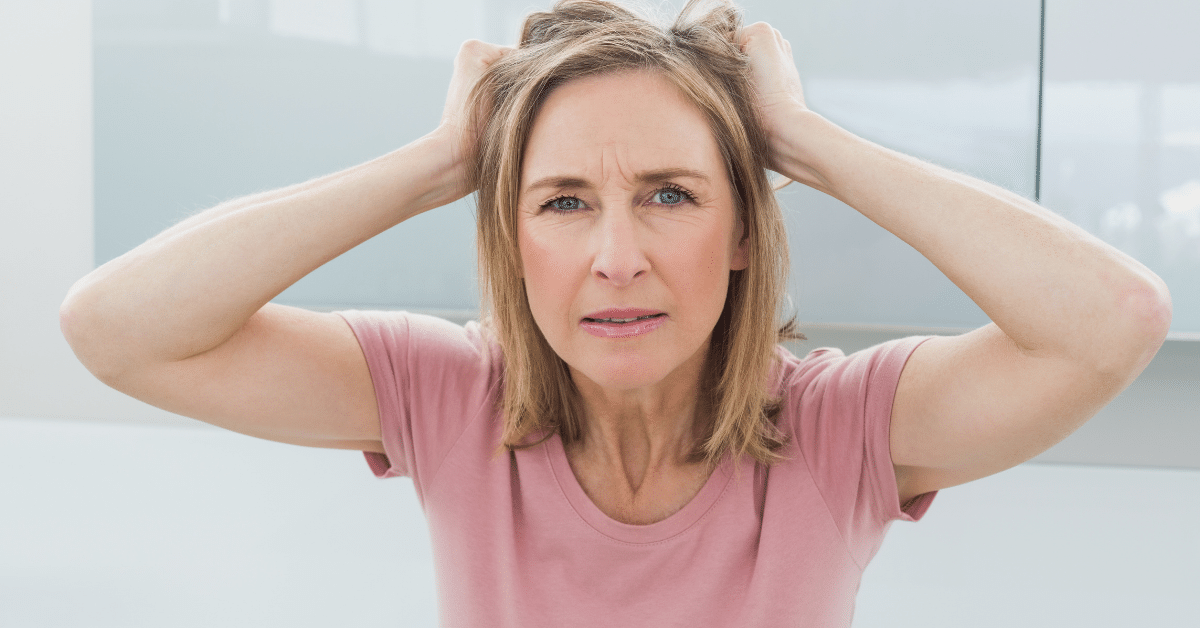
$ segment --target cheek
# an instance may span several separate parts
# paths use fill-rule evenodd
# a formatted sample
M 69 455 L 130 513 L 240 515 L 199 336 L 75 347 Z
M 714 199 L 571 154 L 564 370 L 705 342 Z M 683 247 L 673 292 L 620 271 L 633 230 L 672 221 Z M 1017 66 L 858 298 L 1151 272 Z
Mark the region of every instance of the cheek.
M 538 324 L 544 329 L 550 315 L 565 314 L 570 305 L 570 298 L 577 273 L 572 272 L 580 261 L 570 253 L 578 247 L 565 246 L 550 235 L 533 230 L 521 229 L 518 240 L 524 279 L 531 309 Z
M 727 291 L 730 268 L 730 259 L 725 249 L 727 245 L 725 241 L 718 238 L 711 242 L 704 248 L 703 255 L 695 262 L 697 281 L 700 285 L 695 286 L 696 294 L 705 294 L 708 301 L 718 314 L 723 307 Z
M 698 235 L 682 246 L 676 247 L 671 251 L 672 265 L 680 281 L 688 286 L 687 293 L 707 296 L 718 295 L 723 299 L 730 269 L 729 244 L 728 238 L 722 232 L 715 231 Z
M 712 331 L 723 309 L 727 294 L 729 274 L 728 239 L 713 235 L 696 233 L 692 238 L 674 240 L 660 249 L 657 258 L 657 273 L 671 294 L 679 316 L 677 320 L 689 334 L 706 335 Z

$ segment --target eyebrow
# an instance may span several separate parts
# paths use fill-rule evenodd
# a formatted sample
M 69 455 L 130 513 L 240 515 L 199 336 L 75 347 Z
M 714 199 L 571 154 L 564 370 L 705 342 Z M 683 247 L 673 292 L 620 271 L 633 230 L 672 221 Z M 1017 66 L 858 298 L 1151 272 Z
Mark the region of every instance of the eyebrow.
M 673 178 L 689 178 L 698 179 L 707 184 L 710 180 L 703 172 L 686 168 L 665 168 L 654 170 L 644 171 L 636 175 L 635 181 L 642 184 L 663 182 Z M 550 176 L 538 180 L 526 187 L 525 191 L 548 188 L 581 187 L 589 187 L 591 183 L 581 177 L 563 176 Z

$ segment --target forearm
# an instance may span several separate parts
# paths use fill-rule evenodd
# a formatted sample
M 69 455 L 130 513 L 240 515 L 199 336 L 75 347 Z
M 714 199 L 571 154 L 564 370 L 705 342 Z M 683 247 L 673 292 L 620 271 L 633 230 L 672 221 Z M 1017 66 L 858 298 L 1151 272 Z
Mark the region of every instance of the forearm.
M 336 180 L 353 173 L 356 168 L 329 174 L 307 181 L 276 189 L 251 194 L 224 201 L 213 207 L 190 216 L 154 236 L 141 245 L 155 244 L 168 240 L 185 231 L 223 216 L 234 211 L 247 207 L 281 199 L 303 192 L 327 186 Z
M 86 276 L 72 287 L 62 308 L 63 328 L 72 346 L 90 368 L 107 371 L 131 363 L 181 360 L 216 347 L 236 333 L 258 309 L 309 272 L 397 223 L 462 196 L 461 183 L 449 175 L 456 170 L 441 135 L 433 134 L 382 157 L 314 181 L 225 203 L 184 221 Z
M 1110 364 L 1149 359 L 1148 343 L 1157 349 L 1171 317 L 1166 285 L 1143 265 L 1066 220 L 1028 200 L 996 186 L 892 151 L 857 137 L 811 112 L 797 112 L 786 143 L 789 149 L 779 165 L 783 173 L 838 198 L 917 249 L 962 290 L 1019 346 L 1027 351 L 1082 360 L 1107 368 Z

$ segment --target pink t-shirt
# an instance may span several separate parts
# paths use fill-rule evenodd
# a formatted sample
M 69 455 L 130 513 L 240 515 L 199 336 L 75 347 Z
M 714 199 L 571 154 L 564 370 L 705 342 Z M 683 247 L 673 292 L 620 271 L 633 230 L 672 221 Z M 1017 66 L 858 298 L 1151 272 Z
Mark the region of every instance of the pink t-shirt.
M 375 387 L 386 456 L 365 451 L 370 468 L 379 478 L 410 476 L 429 528 L 434 556 L 440 623 L 448 627 L 775 626 L 832 628 L 850 626 L 863 570 L 877 552 L 892 520 L 919 521 L 937 493 L 925 493 L 902 511 L 890 455 L 889 430 L 892 401 L 901 370 L 923 336 L 895 340 L 846 356 L 837 349 L 817 349 L 801 360 L 779 346 L 783 366 L 775 375 L 787 395 L 780 427 L 794 436 L 782 453 L 792 459 L 767 468 L 747 458 L 736 481 L 728 455 L 693 500 L 667 519 L 648 525 L 628 525 L 609 518 L 591 502 L 573 474 L 558 435 L 536 447 L 491 457 L 502 432 L 494 401 L 502 390 L 503 356 L 474 321 L 462 327 L 437 318 L 400 312 L 341 312 L 361 343 Z

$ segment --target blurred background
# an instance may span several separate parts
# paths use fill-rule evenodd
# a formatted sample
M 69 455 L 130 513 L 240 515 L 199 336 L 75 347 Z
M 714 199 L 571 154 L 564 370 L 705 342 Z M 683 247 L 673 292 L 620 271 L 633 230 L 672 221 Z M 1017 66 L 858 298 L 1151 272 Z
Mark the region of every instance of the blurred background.
M 425 522 L 408 480 L 377 482 L 355 452 L 300 448 L 244 437 L 157 410 L 104 387 L 78 364 L 57 329 L 57 308 L 72 282 L 190 214 L 230 198 L 307 180 L 384 154 L 431 131 L 437 124 L 458 45 L 468 37 L 513 45 L 524 14 L 550 5 L 512 0 L 0 0 L 0 478 L 0 626 L 201 626 L 436 625 L 433 568 Z M 1044 205 L 1144 263 L 1169 283 L 1175 305 L 1171 336 L 1140 379 L 1078 432 L 1028 464 L 942 493 L 921 523 L 896 525 L 864 577 L 855 625 L 1197 626 L 1200 611 L 1200 301 L 1200 4 L 1189 0 L 932 0 L 898 3 L 881 0 L 744 1 L 745 22 L 768 21 L 790 39 L 810 107 L 850 131 L 891 148 L 995 183 Z M 920 254 L 837 200 L 795 183 L 781 191 L 793 254 L 791 297 L 809 340 L 790 348 L 798 355 L 825 345 L 851 352 L 897 336 L 958 333 L 987 323 L 986 315 Z M 473 206 L 465 200 L 409 220 L 322 267 L 279 296 L 278 302 L 318 309 L 410 309 L 464 322 L 477 313 Z M 682 1 L 652 5 L 672 17 Z

